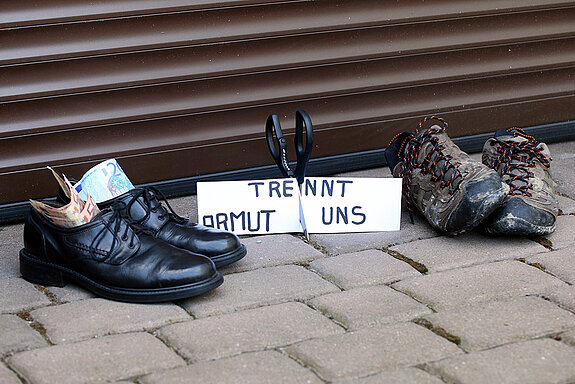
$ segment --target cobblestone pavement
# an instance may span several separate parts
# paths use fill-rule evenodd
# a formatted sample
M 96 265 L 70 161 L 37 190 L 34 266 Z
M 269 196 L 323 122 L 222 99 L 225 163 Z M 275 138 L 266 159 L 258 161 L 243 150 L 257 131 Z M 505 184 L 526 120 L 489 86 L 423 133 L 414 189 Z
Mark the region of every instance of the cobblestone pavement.
M 312 235 L 310 243 L 298 235 L 282 234 L 243 238 L 249 253 L 245 259 L 224 269 L 225 283 L 216 290 L 199 297 L 172 303 L 149 305 L 119 303 L 98 298 L 77 287 L 52 288 L 29 284 L 19 277 L 17 254 L 22 245 L 22 224 L 0 227 L 0 384 L 33 383 L 136 383 L 140 384 L 215 383 L 575 383 L 575 159 L 575 141 L 550 145 L 554 160 L 552 164 L 561 209 L 556 232 L 543 238 L 490 238 L 477 231 L 455 238 L 439 235 L 416 215 L 414 225 L 404 213 L 401 231 L 363 234 Z M 177 213 L 197 218 L 195 196 L 170 200 Z M 356 177 L 391 177 L 385 168 L 345 174 Z

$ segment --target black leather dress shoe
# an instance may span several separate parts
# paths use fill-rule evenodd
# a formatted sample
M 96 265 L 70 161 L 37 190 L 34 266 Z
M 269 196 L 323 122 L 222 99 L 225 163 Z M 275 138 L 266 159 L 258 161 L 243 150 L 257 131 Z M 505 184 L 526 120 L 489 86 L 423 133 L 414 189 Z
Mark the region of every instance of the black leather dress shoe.
M 246 255 L 246 248 L 235 234 L 225 231 L 204 226 L 193 222 L 176 214 L 159 191 L 151 187 L 136 188 L 105 202 L 99 203 L 98 206 L 103 209 L 117 202 L 123 202 L 125 216 L 131 223 L 157 238 L 177 247 L 207 256 L 214 261 L 216 267 L 223 267 L 239 260 Z M 162 205 L 160 198 L 166 202 L 167 208 Z
M 32 208 L 26 220 L 24 228 L 24 247 L 20 252 L 20 270 L 23 277 L 33 283 L 63 287 L 69 280 L 105 298 L 122 301 L 142 303 L 166 301 L 186 298 L 207 292 L 222 284 L 223 278 L 209 258 L 178 248 L 136 230 L 122 216 L 121 209 L 111 209 L 103 210 L 88 223 L 74 228 L 63 228 L 54 226 Z

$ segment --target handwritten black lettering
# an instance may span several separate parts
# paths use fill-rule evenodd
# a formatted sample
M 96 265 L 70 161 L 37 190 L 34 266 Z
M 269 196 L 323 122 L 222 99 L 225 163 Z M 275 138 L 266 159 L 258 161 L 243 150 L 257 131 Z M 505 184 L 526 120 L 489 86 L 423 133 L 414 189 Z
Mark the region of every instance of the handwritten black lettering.
M 326 207 L 322 207 L 322 221 L 324 225 L 330 225 L 333 221 L 333 207 L 329 207 L 329 220 L 330 221 L 326 220 Z
M 341 184 L 341 197 L 345 197 L 345 185 L 348 184 L 353 184 L 353 181 L 349 180 L 337 180 L 336 182 L 339 184 Z
M 345 224 L 348 224 L 348 212 L 347 207 L 344 207 L 343 209 L 339 207 L 336 207 L 336 223 L 338 224 L 340 223 L 340 219 L 341 217 L 341 221 Z
M 273 181 L 269 182 L 269 197 L 273 197 L 273 194 L 274 190 L 277 194 L 277 197 L 281 197 L 281 194 L 279 189 L 280 187 L 280 183 L 276 181 Z
M 225 213 L 219 213 L 217 214 L 216 215 L 216 224 L 218 229 L 225 228 L 223 229 L 228 230 L 227 219 L 228 221 L 228 215 Z
M 321 195 L 323 198 L 326 194 L 326 189 L 327 191 L 327 193 L 330 197 L 333 196 L 334 186 L 334 181 L 332 180 L 323 180 L 322 184 L 322 188 Z
M 247 212 L 247 230 L 251 232 L 255 232 L 259 231 L 260 227 L 260 213 L 259 211 L 253 215 L 256 216 L 257 214 L 257 218 L 258 219 L 254 220 L 257 225 L 254 227 L 252 227 L 252 217 L 253 219 L 252 213 L 254 212 Z
M 245 228 L 245 211 L 243 211 L 236 215 L 234 212 L 230 212 L 230 229 L 233 233 L 235 230 L 235 223 L 234 219 L 241 219 L 241 229 L 244 230 Z
M 366 222 L 366 215 L 360 211 L 362 207 L 360 206 L 354 206 L 351 211 L 353 215 L 361 218 L 362 219 L 358 221 L 352 220 L 352 223 L 356 225 L 360 225 Z
M 291 180 L 284 180 L 283 183 L 283 196 L 286 197 L 291 197 L 294 195 L 291 193 L 287 191 L 293 191 L 294 188 L 293 187 L 294 179 L 289 179 Z
M 259 188 L 257 188 L 261 185 L 264 185 L 264 182 L 252 182 L 247 184 L 250 186 L 254 186 L 255 188 L 255 193 L 256 197 L 259 197 Z
M 212 215 L 207 215 L 203 216 L 203 224 L 204 226 L 213 228 L 214 226 L 214 219 Z
M 362 208 L 361 206 L 353 206 L 350 211 L 347 207 L 337 207 L 322 207 L 322 221 L 324 225 L 341 224 L 349 224 L 350 220 L 350 216 L 354 218 L 350 222 L 356 225 L 364 224 L 367 218 L 365 214 L 361 212 Z M 351 210 L 351 216 L 349 213 Z
M 266 232 L 269 232 L 270 228 L 270 215 L 275 212 L 277 211 L 275 210 L 261 210 L 260 212 L 265 214 L 266 220 Z
M 308 179 L 306 179 L 305 182 L 305 194 L 307 197 L 310 193 L 310 189 L 313 196 L 316 196 L 317 190 L 317 180 L 314 180 L 312 181 Z

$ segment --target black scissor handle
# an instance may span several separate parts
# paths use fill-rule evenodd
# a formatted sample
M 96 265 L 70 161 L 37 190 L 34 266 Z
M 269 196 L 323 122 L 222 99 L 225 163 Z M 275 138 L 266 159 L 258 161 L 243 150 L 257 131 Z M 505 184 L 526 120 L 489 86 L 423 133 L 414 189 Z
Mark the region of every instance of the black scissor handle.
M 286 141 L 282 132 L 279 117 L 275 114 L 270 114 L 266 122 L 266 137 L 269 149 L 272 156 L 284 177 L 292 177 L 294 176 L 288 164 L 287 157 Z
M 295 177 L 300 185 L 303 183 L 312 149 L 313 149 L 313 125 L 310 116 L 303 110 L 300 109 L 296 111 L 296 127 L 294 141 L 297 157 L 297 163 L 295 171 Z M 304 141 L 304 127 L 305 129 L 305 144 Z

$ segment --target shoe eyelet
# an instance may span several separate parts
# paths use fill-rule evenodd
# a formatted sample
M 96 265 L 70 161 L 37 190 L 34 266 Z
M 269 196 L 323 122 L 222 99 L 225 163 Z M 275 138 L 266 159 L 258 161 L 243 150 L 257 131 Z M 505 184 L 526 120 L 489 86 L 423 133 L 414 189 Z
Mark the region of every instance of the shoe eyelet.
M 122 241 L 125 241 L 129 238 L 127 236 L 123 236 L 121 237 Z

